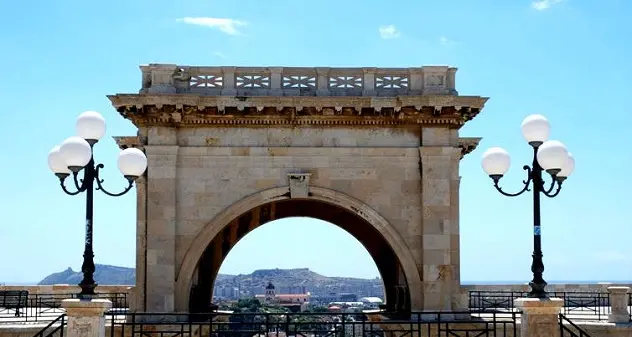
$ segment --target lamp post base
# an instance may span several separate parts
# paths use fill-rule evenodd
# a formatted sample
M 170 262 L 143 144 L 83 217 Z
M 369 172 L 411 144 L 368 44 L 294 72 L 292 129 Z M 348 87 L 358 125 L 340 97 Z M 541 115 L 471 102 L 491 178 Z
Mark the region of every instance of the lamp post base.
M 529 297 L 532 298 L 541 298 L 539 299 L 547 298 L 548 296 L 547 291 L 546 293 L 545 288 L 547 284 L 545 281 L 540 282 L 536 282 L 532 281 L 529 284 L 531 288 L 531 292 L 529 293 Z
M 79 285 L 81 289 L 80 293 L 78 294 L 78 298 L 83 299 L 91 299 L 97 297 L 97 295 L 95 291 L 96 286 L 97 288 L 97 283 L 87 284 L 82 284 L 80 283 Z

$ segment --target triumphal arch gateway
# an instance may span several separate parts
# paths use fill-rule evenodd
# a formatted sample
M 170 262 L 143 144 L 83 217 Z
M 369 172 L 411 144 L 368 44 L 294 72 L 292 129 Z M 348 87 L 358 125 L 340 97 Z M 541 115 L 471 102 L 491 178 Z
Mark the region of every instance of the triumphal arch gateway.
M 148 312 L 201 312 L 209 308 L 214 280 L 223 260 L 234 245 L 252 230 L 272 220 L 295 216 L 315 217 L 340 226 L 360 241 L 372 256 L 382 276 L 388 309 L 393 311 L 426 310 L 457 310 L 467 307 L 460 284 L 459 221 L 459 161 L 477 146 L 480 138 L 459 138 L 459 129 L 481 111 L 487 99 L 479 96 L 460 96 L 455 89 L 455 68 L 440 66 L 411 68 L 327 68 L 249 67 L 203 67 L 151 64 L 142 67 L 142 87 L 138 94 L 119 94 L 108 97 L 119 113 L 138 127 L 138 137 L 116 137 L 120 146 L 144 148 L 149 162 L 146 176 L 139 180 L 137 198 L 137 278 L 133 309 Z M 283 244 L 270 237 L 268 245 Z

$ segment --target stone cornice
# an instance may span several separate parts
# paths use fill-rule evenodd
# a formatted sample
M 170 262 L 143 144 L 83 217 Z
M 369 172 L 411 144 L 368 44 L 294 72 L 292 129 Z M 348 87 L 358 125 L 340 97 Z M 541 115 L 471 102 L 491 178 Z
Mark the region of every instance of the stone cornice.
M 461 159 L 466 155 L 470 153 L 474 150 L 475 150 L 482 138 L 474 137 L 461 137 L 463 138 L 459 138 L 459 146 L 461 149 Z
M 425 95 L 415 96 L 375 97 L 328 96 L 324 97 L 292 96 L 259 96 L 251 97 L 205 96 L 182 94 L 160 94 L 156 95 L 142 94 L 119 94 L 108 96 L 117 111 L 138 126 L 162 125 L 184 127 L 198 127 L 208 125 L 338 125 L 403 125 L 410 124 L 441 125 L 459 128 L 478 114 L 488 98 L 476 96 Z
M 129 148 L 138 148 L 142 150 L 144 150 L 145 143 L 140 136 L 114 136 L 113 138 L 118 145 L 121 150 L 123 150 Z

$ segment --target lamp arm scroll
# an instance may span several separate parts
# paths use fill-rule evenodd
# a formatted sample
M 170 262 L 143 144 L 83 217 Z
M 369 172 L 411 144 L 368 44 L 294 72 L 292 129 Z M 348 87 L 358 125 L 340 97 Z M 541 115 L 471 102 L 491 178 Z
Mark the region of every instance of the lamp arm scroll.
M 518 192 L 514 193 L 510 193 L 503 191 L 501 187 L 499 185 L 499 179 L 494 179 L 494 186 L 498 192 L 505 196 L 511 197 L 515 197 L 520 195 L 528 191 L 531 191 L 529 187 L 532 180 L 532 172 L 531 168 L 527 165 L 523 165 L 523 170 L 527 171 L 527 178 L 523 181 L 524 187 Z
M 90 164 L 83 168 L 84 174 L 82 179 L 77 178 L 79 173 L 75 172 L 72 173 L 74 185 L 75 185 L 76 191 L 71 191 L 65 186 L 65 182 L 67 177 L 68 176 L 60 177 L 60 185 L 62 189 L 65 193 L 69 195 L 74 196 L 86 191 L 88 187 L 87 181 L 94 177 L 87 171 L 91 169 Z
M 562 186 L 562 182 L 558 181 L 557 181 L 555 177 L 553 177 L 551 184 L 548 189 L 542 189 L 542 193 L 546 196 L 550 198 L 556 197 L 560 193 Z
M 133 180 L 129 179 L 129 183 L 127 187 L 121 192 L 117 193 L 113 193 L 108 191 L 104 188 L 102 184 L 104 180 L 100 178 L 100 170 L 104 168 L 104 164 L 98 164 L 96 167 L 95 180 L 97 185 L 96 189 L 101 191 L 105 194 L 109 196 L 116 197 L 121 196 L 125 194 L 131 190 L 133 186 Z

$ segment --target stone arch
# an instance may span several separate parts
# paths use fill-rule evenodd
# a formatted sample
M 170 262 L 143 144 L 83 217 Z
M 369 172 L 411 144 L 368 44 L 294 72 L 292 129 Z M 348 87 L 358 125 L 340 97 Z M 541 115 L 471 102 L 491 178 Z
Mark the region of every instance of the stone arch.
M 197 266 L 206 250 L 217 235 L 232 222 L 237 218 L 259 206 L 290 199 L 289 194 L 289 187 L 278 187 L 257 192 L 242 199 L 227 207 L 205 226 L 192 242 L 184 256 L 176 275 L 175 294 L 175 310 L 181 312 L 188 311 L 190 292 Z M 320 187 L 310 186 L 310 192 L 308 198 L 298 200 L 310 200 L 334 205 L 362 219 L 380 234 L 382 238 L 392 250 L 400 265 L 406 281 L 411 310 L 421 309 L 423 301 L 423 294 L 421 290 L 420 274 L 415 262 L 415 258 L 404 240 L 394 227 L 381 215 L 361 201 L 343 193 Z

